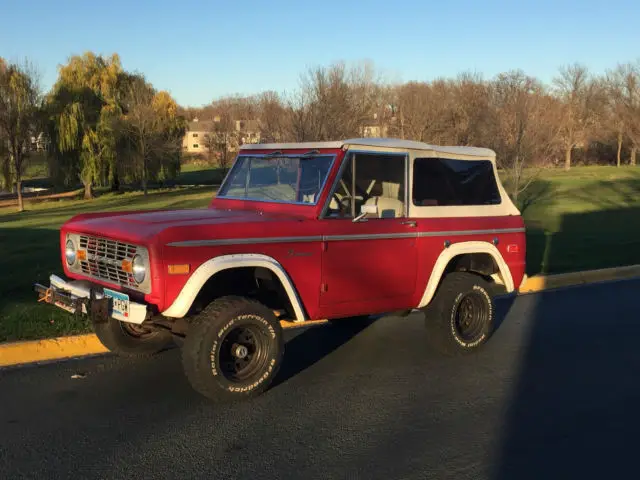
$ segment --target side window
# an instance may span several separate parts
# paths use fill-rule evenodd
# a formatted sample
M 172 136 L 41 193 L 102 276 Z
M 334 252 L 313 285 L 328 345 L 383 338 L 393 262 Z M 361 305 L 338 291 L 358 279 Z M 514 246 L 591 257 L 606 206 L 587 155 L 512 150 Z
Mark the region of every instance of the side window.
M 229 182 L 221 187 L 219 194 L 231 197 L 245 197 L 247 190 L 247 176 L 249 171 L 250 159 L 247 157 L 239 157 L 233 166 L 229 175 Z
M 405 191 L 405 155 L 399 155 L 364 153 L 351 153 L 347 159 L 340 178 L 331 198 L 328 211 L 328 218 L 352 218 L 360 213 L 362 205 L 375 205 L 378 209 L 378 215 L 368 215 L 373 218 L 396 218 L 406 216 L 404 199 Z
M 434 158 L 415 158 L 413 166 L 413 179 L 412 198 L 413 204 L 417 206 L 452 206 L 485 205 L 501 204 L 501 199 L 491 162 L 487 160 L 465 160 Z

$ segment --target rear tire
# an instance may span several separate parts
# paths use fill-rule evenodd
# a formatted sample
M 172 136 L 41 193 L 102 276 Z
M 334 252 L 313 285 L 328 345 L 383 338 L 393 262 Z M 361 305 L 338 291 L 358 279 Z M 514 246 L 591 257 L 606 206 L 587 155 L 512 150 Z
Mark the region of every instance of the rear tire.
M 109 318 L 106 322 L 98 322 L 93 324 L 94 331 L 102 344 L 110 351 L 118 355 L 128 357 L 145 357 L 150 356 L 166 348 L 172 341 L 172 336 L 169 331 L 152 329 L 145 326 L 119 321 L 113 318 Z
M 182 362 L 185 373 L 192 387 L 201 394 L 214 401 L 229 401 L 245 399 L 259 395 L 267 389 L 274 379 L 281 365 L 284 351 L 284 344 L 281 325 L 271 309 L 251 299 L 234 296 L 226 296 L 215 300 L 192 320 L 182 348 Z
M 495 310 L 489 282 L 478 275 L 462 272 L 454 272 L 447 275 L 443 280 L 432 302 L 424 310 L 429 343 L 438 351 L 447 355 L 459 355 L 469 353 L 477 350 L 487 342 L 493 332 Z

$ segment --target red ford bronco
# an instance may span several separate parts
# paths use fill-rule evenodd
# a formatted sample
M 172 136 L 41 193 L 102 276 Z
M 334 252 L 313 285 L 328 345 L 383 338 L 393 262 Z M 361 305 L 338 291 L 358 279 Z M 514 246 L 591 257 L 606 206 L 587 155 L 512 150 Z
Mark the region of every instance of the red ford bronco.
M 62 264 L 69 281 L 51 274 L 50 286 L 34 285 L 40 299 L 72 312 L 87 314 L 100 341 L 112 352 L 128 356 L 149 355 L 164 349 L 176 337 L 180 338 L 183 367 L 192 387 L 212 400 L 255 396 L 270 386 L 284 358 L 283 328 L 392 312 L 424 311 L 429 341 L 447 355 L 473 351 L 485 343 L 493 331 L 495 292 L 515 292 L 525 277 L 525 227 L 520 213 L 506 194 L 497 174 L 494 151 L 484 148 L 439 146 L 381 137 L 328 142 L 242 145 L 234 164 L 207 209 L 80 214 L 65 222 L 60 233 Z

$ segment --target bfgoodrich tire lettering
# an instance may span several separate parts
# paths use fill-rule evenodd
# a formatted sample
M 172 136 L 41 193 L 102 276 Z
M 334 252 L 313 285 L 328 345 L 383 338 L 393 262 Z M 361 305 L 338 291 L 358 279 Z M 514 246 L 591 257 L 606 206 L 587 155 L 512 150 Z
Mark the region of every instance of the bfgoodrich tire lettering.
M 275 377 L 281 364 L 284 350 L 281 325 L 272 311 L 256 301 L 241 297 L 230 296 L 217 299 L 201 312 L 192 322 L 186 336 L 182 350 L 182 361 L 186 376 L 195 390 L 213 400 L 230 400 L 251 397 L 259 394 L 267 389 Z
M 456 355 L 471 352 L 482 346 L 492 334 L 495 310 L 490 292 L 490 286 L 488 282 L 478 275 L 461 272 L 454 272 L 444 278 L 432 303 L 424 309 L 426 326 L 428 333 L 428 339 L 432 346 L 441 352 L 450 355 Z

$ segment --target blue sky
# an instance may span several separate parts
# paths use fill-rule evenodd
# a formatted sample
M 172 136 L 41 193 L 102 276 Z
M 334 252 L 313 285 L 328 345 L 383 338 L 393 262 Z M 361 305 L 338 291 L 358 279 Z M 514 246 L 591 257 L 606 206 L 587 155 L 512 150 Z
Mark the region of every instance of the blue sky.
M 519 68 L 548 82 L 563 64 L 579 61 L 599 74 L 621 62 L 640 60 L 640 29 L 636 28 L 640 12 L 639 0 L 542 0 L 525 2 L 520 0 L 368 1 L 326 0 L 322 2 L 283 0 L 260 1 L 118 0 L 91 2 L 72 0 L 1 0 L 0 5 L 0 56 L 12 61 L 29 58 L 41 71 L 44 88 L 49 88 L 56 79 L 58 65 L 66 62 L 69 56 L 89 50 L 102 54 L 119 53 L 125 69 L 143 72 L 156 88 L 168 90 L 181 105 L 200 106 L 221 95 L 255 93 L 266 90 L 290 91 L 297 86 L 300 74 L 310 67 L 342 60 L 349 62 L 369 59 L 390 81 L 427 80 L 441 76 L 453 76 L 462 71 L 476 71 L 489 78 L 502 71 Z

